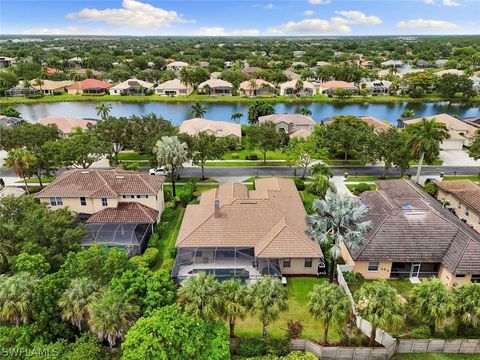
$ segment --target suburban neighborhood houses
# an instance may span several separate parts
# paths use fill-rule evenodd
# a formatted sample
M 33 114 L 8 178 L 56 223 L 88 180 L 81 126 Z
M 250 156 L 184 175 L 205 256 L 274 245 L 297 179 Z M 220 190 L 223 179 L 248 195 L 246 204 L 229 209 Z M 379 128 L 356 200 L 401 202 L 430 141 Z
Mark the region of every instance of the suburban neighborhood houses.
M 26 29 L 24 35 L 0 35 L 0 345 L 1 359 L 198 360 L 297 360 L 334 359 L 377 360 L 477 360 L 480 353 L 480 130 L 480 37 L 476 35 L 435 35 L 435 27 L 461 34 L 473 26 L 474 20 L 427 20 L 435 10 L 477 12 L 469 1 L 388 2 L 389 11 L 402 18 L 419 6 L 423 12 L 391 26 L 399 35 L 355 36 L 360 26 L 368 33 L 392 20 L 378 16 L 384 2 L 314 1 L 252 4 L 219 2 L 198 4 L 187 0 L 182 12 L 178 3 L 161 4 L 145 0 L 113 0 L 100 9 L 96 0 L 80 11 L 57 18 L 58 29 Z M 217 23 L 249 16 L 256 25 L 260 13 L 266 30 L 204 26 L 213 5 Z M 276 25 L 269 23 L 287 8 L 302 19 Z M 70 35 L 78 32 L 94 33 L 106 22 L 109 28 L 100 35 Z M 123 28 L 143 36 L 114 35 Z M 83 25 L 63 28 L 63 20 Z M 409 34 L 422 28 L 429 36 Z M 238 14 L 228 14 L 228 7 L 237 7 Z M 39 24 L 44 15 L 37 7 Z

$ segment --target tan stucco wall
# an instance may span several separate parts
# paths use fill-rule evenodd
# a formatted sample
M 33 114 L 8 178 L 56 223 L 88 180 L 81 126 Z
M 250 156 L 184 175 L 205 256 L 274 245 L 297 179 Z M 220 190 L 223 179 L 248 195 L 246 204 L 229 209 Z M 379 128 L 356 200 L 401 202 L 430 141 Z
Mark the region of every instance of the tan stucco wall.
M 438 188 L 437 199 L 441 201 L 447 201 L 455 209 L 457 216 L 461 219 L 465 219 L 467 224 L 471 226 L 475 230 L 480 233 L 480 214 L 474 211 L 463 204 L 460 201 L 455 195 L 444 191 Z M 466 213 L 467 209 L 469 213 L 468 217 Z
M 312 267 L 305 267 L 305 258 L 291 258 L 291 262 L 290 267 L 283 267 L 283 259 L 280 259 L 280 264 L 282 275 L 316 275 L 319 262 L 320 258 L 312 258 Z
M 355 265 L 355 261 L 354 261 L 344 243 L 340 243 L 340 247 L 341 255 L 347 265 L 353 266 Z
M 438 276 L 444 284 L 445 283 L 448 287 L 463 284 L 470 283 L 472 275 L 471 274 L 467 274 L 463 277 L 457 277 L 450 272 L 447 268 L 442 265 L 439 271 L 439 275 Z
M 369 271 L 368 269 L 369 261 L 357 261 L 353 267 L 353 271 L 361 274 L 366 279 L 389 279 L 392 265 L 392 261 L 379 261 L 379 269 L 376 271 Z

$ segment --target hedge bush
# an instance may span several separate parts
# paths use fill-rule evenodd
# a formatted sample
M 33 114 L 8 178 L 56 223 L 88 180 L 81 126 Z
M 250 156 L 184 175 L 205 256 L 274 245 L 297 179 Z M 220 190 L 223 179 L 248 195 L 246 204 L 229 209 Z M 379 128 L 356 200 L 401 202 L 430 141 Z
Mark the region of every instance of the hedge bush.
M 168 222 L 172 220 L 175 216 L 175 211 L 171 208 L 170 207 L 166 207 L 163 211 L 161 217 L 161 221 L 164 222 Z
M 240 157 L 238 153 L 233 153 L 231 156 L 232 159 L 239 159 L 239 157 Z
M 256 153 L 251 153 L 253 154 L 247 154 L 245 157 L 246 160 L 258 160 L 259 157 L 258 156 Z
M 358 195 L 366 191 L 367 191 L 371 190 L 371 186 L 369 184 L 365 183 L 360 183 L 354 186 L 354 192 L 357 196 Z
M 303 191 L 305 188 L 305 182 L 300 178 L 296 177 L 295 179 L 294 177 L 294 182 L 296 187 L 298 191 Z

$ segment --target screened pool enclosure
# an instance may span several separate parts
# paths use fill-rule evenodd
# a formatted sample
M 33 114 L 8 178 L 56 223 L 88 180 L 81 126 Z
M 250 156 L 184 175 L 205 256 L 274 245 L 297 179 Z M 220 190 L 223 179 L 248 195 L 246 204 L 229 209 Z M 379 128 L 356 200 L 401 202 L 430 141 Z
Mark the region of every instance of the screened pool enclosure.
M 257 280 L 266 275 L 277 277 L 281 277 L 280 264 L 278 258 L 262 258 L 254 257 L 254 248 L 236 247 L 229 247 L 227 248 L 179 248 L 172 273 L 173 278 L 181 281 L 200 272 L 204 272 L 215 275 L 217 279 L 222 280 L 234 277 L 246 282 L 252 282 Z
M 140 255 L 144 250 L 148 240 L 153 230 L 153 224 L 134 224 L 96 223 L 94 224 L 86 224 L 86 231 L 87 233 L 82 243 L 82 246 L 89 246 L 94 243 L 105 244 L 110 247 L 119 247 L 124 248 L 129 256 Z

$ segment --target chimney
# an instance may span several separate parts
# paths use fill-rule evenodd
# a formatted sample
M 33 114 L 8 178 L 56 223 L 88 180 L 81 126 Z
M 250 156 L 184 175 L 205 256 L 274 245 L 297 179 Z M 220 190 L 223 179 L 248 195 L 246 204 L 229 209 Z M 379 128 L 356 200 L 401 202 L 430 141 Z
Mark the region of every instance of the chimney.
M 220 218 L 220 201 L 217 199 L 215 199 L 214 204 L 214 218 Z

